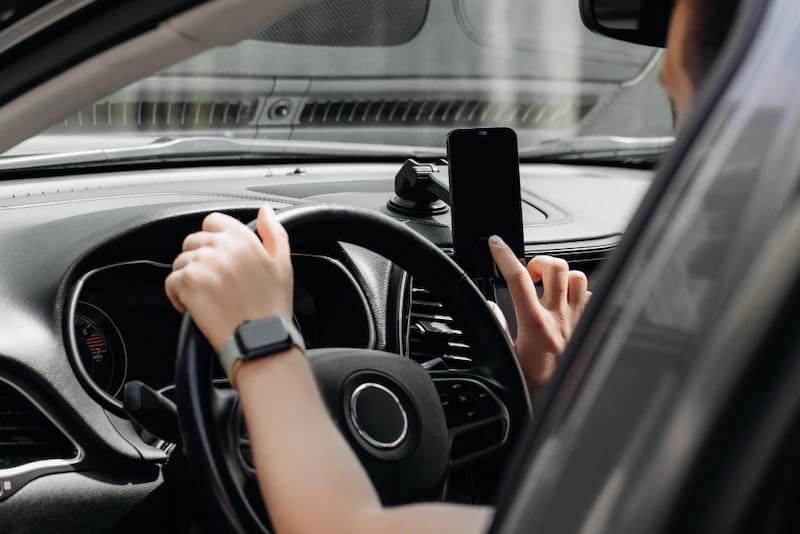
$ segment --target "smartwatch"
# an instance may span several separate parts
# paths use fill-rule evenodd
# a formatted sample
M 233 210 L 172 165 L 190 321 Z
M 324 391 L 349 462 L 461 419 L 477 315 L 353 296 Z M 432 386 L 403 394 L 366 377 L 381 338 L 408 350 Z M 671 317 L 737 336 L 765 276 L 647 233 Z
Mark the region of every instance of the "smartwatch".
M 220 353 L 220 360 L 223 368 L 231 383 L 235 386 L 234 379 L 240 365 L 245 361 L 258 359 L 286 351 L 295 346 L 305 352 L 305 346 L 302 335 L 293 324 L 280 316 L 272 316 L 254 321 L 244 321 L 225 342 Z

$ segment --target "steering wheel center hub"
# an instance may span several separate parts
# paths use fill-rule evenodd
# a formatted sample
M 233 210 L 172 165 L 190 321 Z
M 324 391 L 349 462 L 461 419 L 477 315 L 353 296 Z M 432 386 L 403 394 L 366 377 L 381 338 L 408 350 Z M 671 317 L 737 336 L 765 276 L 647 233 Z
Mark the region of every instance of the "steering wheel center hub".
M 398 397 L 388 387 L 372 382 L 368 382 L 358 386 L 351 395 L 350 402 L 350 416 L 354 427 L 359 435 L 369 444 L 380 449 L 393 449 L 399 447 L 407 437 L 409 420 L 407 413 Z

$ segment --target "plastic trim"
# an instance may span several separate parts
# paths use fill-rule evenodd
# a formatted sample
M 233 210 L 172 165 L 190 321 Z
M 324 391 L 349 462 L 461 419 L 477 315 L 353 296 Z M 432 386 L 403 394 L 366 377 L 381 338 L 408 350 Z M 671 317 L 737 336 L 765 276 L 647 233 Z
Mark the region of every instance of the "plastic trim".
M 374 349 L 377 342 L 377 329 L 374 317 L 363 289 L 359 284 L 353 275 L 341 261 L 324 255 L 301 253 L 292 253 L 292 257 L 306 257 L 318 259 L 329 263 L 338 268 L 346 277 L 356 291 L 362 304 L 363 310 L 368 320 L 368 332 L 367 349 Z
M 375 447 L 381 449 L 394 449 L 404 442 L 408 434 L 409 423 L 408 419 L 408 415 L 397 396 L 391 390 L 384 386 L 373 382 L 368 382 L 362 384 L 355 388 L 351 395 L 349 404 L 350 408 L 350 418 L 357 432 L 366 442 Z M 358 421 L 357 408 L 358 396 L 368 388 L 377 389 L 388 394 L 401 411 L 403 422 L 403 426 L 399 436 L 394 440 L 390 442 L 386 442 L 380 441 L 374 438 L 362 428 Z
M 87 6 L 96 2 L 98 0 L 55 0 L 37 10 L 2 32 L 0 42 L 0 54 L 10 49 L 29 38 L 37 34 L 46 28 Z
M 132 265 L 144 265 L 171 270 L 171 265 L 149 260 L 134 260 L 111 264 L 96 268 L 81 276 L 71 290 L 68 298 L 65 317 L 65 330 L 67 341 L 68 356 L 80 381 L 90 394 L 104 406 L 117 415 L 127 418 L 121 402 L 101 389 L 92 379 L 89 373 L 81 361 L 78 342 L 73 325 L 77 311 L 77 307 L 80 301 L 80 296 L 84 286 L 91 277 L 106 270 Z
M 106 270 L 133 265 L 145 265 L 165 269 L 172 269 L 171 265 L 152 260 L 140 259 L 106 265 L 91 270 L 81 276 L 72 288 L 67 300 L 65 319 L 65 329 L 67 341 L 68 356 L 74 368 L 81 383 L 94 398 L 114 413 L 124 418 L 128 418 L 120 401 L 103 390 L 94 382 L 81 360 L 77 338 L 73 327 L 78 305 L 81 301 L 80 296 L 85 285 L 91 277 Z M 377 336 L 375 321 L 363 290 L 352 274 L 340 261 L 322 255 L 308 254 L 293 254 L 292 257 L 309 257 L 327 262 L 342 272 L 348 280 L 359 297 L 367 321 L 368 335 L 366 348 L 371 349 L 375 348 Z
M 51 416 L 47 410 L 29 394 L 6 377 L 0 376 L 0 381 L 6 384 L 15 390 L 29 402 L 54 425 L 59 432 L 67 438 L 74 447 L 77 452 L 76 456 L 71 459 L 54 459 L 40 460 L 11 468 L 4 469 L 0 469 L 0 479 L 4 479 L 21 476 L 27 474 L 46 471 L 51 472 L 56 469 L 67 469 L 76 464 L 81 462 L 85 457 L 85 453 L 82 447 L 78 443 L 64 428 L 55 418 Z M 0 500 L 9 494 L 4 492 L 1 486 L 0 487 Z M 13 491 L 20 488 L 16 487 Z

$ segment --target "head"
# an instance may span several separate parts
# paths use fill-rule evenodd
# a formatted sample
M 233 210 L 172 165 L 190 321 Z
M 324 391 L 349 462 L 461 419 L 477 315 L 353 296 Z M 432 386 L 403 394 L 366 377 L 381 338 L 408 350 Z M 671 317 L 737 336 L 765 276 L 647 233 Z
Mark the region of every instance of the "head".
M 681 122 L 690 108 L 697 90 L 705 80 L 724 45 L 732 27 L 738 8 L 739 0 L 676 0 L 671 20 L 667 41 L 667 50 L 660 80 L 671 102 L 677 125 Z

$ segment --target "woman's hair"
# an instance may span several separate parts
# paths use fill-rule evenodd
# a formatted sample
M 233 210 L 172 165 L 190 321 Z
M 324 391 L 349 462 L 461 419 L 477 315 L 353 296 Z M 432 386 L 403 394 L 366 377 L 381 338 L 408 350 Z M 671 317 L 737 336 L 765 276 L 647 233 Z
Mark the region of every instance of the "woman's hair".
M 692 11 L 690 21 L 691 27 L 687 34 L 690 41 L 685 51 L 686 56 L 684 60 L 691 80 L 695 87 L 699 87 L 710 72 L 725 45 L 733 27 L 741 0 L 690 0 Z

